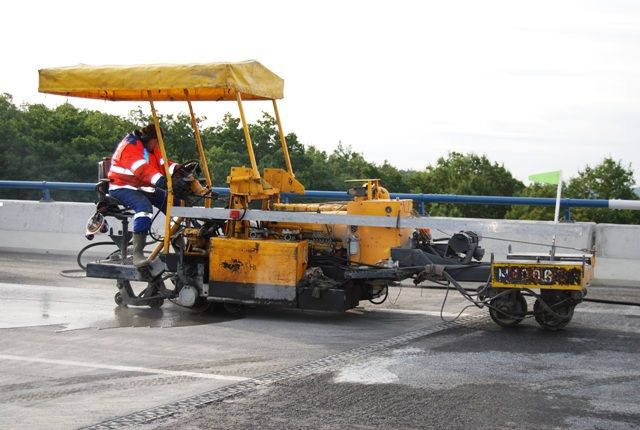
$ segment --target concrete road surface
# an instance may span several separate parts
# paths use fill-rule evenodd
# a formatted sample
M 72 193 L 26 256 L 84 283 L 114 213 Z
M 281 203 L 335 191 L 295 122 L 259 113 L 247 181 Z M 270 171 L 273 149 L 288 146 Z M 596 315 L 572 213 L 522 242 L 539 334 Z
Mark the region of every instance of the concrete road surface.
M 239 318 L 215 309 L 197 313 L 169 303 L 158 310 L 117 307 L 113 301 L 114 281 L 83 279 L 76 272 L 61 276 L 59 271 L 75 267 L 73 256 L 0 253 L 0 429 L 136 428 L 233 429 L 337 428 L 624 429 L 640 428 L 640 307 L 592 303 L 580 304 L 568 329 L 554 333 L 543 331 L 530 319 L 511 331 L 494 325 L 483 310 L 469 308 L 457 322 L 444 322 L 440 315 L 445 291 L 394 288 L 383 306 L 370 305 L 342 314 L 254 308 Z M 590 297 L 640 302 L 640 290 L 603 287 L 590 291 Z M 444 320 L 452 321 L 467 302 L 451 291 L 443 312 Z

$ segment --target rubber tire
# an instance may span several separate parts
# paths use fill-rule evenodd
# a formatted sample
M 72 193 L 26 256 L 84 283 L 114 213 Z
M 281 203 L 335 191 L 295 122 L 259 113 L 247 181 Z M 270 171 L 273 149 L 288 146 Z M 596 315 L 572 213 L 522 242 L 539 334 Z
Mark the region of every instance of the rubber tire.
M 521 323 L 527 312 L 527 304 L 526 300 L 520 291 L 516 290 L 509 295 L 502 296 L 495 299 L 491 300 L 490 304 L 489 313 L 492 320 L 501 327 L 508 328 L 514 327 Z M 506 315 L 499 310 L 506 299 L 506 297 L 511 297 L 510 305 L 516 304 L 516 309 L 502 309 L 512 315 L 522 315 L 521 317 L 515 318 Z
M 198 297 L 196 300 L 195 304 L 191 307 L 186 307 L 189 311 L 197 314 L 198 313 L 203 313 L 207 312 L 213 303 L 208 301 L 205 297 Z
M 537 299 L 534 305 L 534 316 L 537 323 L 544 329 L 550 331 L 556 331 L 566 327 L 573 317 L 575 305 L 566 304 L 553 308 L 554 311 L 562 315 L 567 315 L 566 317 L 560 318 L 550 314 L 544 309 Z M 553 304 L 549 305 L 553 307 Z
M 120 291 L 118 291 L 114 296 L 114 300 L 117 305 L 120 306 L 124 306 L 123 303 L 123 299 L 122 295 Z

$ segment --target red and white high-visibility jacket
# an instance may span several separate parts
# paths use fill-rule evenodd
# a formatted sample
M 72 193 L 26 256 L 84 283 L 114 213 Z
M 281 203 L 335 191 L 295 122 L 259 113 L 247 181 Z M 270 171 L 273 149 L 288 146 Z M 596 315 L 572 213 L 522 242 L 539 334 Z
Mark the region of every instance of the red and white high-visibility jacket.
M 154 192 L 154 186 L 161 177 L 165 176 L 165 171 L 163 165 L 163 160 L 159 150 L 151 152 L 145 149 L 144 145 L 138 136 L 133 132 L 124 137 L 117 147 L 111 159 L 111 166 L 107 176 L 110 180 L 109 189 L 127 188 L 149 192 Z M 169 172 L 172 174 L 177 164 L 173 162 L 169 161 Z

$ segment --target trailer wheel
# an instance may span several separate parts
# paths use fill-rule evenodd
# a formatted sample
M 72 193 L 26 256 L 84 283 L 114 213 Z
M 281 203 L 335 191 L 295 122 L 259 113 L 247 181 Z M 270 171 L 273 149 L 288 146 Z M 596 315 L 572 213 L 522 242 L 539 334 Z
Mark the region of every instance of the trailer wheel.
M 541 304 L 539 300 L 536 300 L 534 307 L 534 318 L 543 329 L 551 331 L 556 331 L 565 327 L 571 320 L 574 313 L 575 305 L 568 303 L 559 304 L 554 306 L 547 303 L 552 309 L 554 313 L 551 312 Z
M 117 305 L 119 306 L 123 306 L 123 300 L 122 295 L 120 291 L 118 291 L 114 296 L 114 300 Z
M 518 325 L 524 318 L 527 312 L 527 301 L 519 290 L 514 290 L 507 294 L 500 295 L 491 300 L 490 305 L 489 312 L 492 319 L 495 323 L 503 327 L 508 328 Z

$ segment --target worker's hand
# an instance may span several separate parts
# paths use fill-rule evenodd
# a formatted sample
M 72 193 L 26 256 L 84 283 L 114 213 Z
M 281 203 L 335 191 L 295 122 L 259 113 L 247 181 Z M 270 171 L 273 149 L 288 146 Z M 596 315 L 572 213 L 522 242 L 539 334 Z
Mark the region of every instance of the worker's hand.
M 166 191 L 167 189 L 167 181 L 165 176 L 161 176 L 155 184 L 155 187 Z
M 187 176 L 195 175 L 199 170 L 199 161 L 194 159 L 195 160 L 188 160 L 181 164 L 179 164 L 174 168 L 172 178 L 189 177 Z
M 184 176 L 184 175 L 182 172 L 183 165 L 179 163 L 176 163 L 174 168 L 173 166 L 173 173 L 171 174 L 172 178 L 174 178 Z
M 183 199 L 191 194 L 191 181 L 184 178 L 172 178 L 172 186 L 175 197 L 179 199 Z

